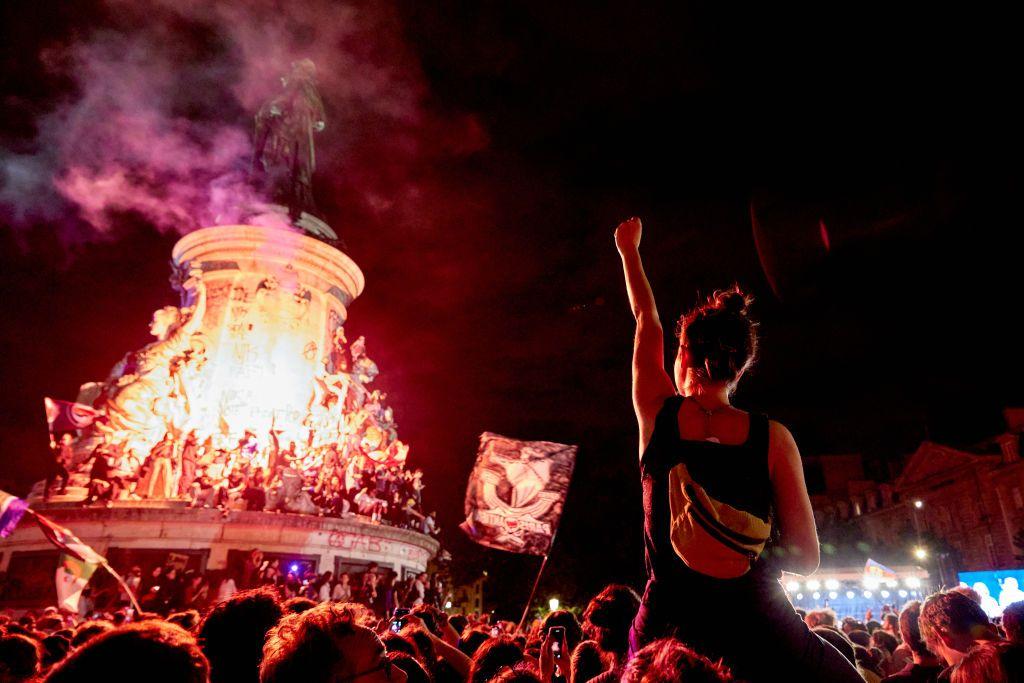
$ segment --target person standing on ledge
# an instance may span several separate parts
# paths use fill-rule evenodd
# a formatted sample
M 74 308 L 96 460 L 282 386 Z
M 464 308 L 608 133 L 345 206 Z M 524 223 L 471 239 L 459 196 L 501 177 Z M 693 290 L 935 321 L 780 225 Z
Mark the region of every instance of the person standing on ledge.
M 798 680 L 864 683 L 856 670 L 840 652 L 807 629 L 786 596 L 779 581 L 781 569 L 809 576 L 819 565 L 818 539 L 795 440 L 784 426 L 761 415 L 738 410 L 729 402 L 738 382 L 753 363 L 757 347 L 756 325 L 747 313 L 750 300 L 738 287 L 716 294 L 680 319 L 673 376 L 665 370 L 663 328 L 639 253 L 642 225 L 637 217 L 619 224 L 614 239 L 622 260 L 628 295 L 636 322 L 632 378 L 633 402 L 639 426 L 640 471 L 643 495 L 645 556 L 648 582 L 630 633 L 630 656 L 659 637 L 674 636 L 714 661 L 721 657 L 739 679 L 752 681 Z

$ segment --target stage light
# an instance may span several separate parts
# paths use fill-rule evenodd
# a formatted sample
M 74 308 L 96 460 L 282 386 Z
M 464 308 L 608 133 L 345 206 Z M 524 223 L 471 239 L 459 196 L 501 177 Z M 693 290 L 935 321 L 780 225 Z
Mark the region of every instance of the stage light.
M 837 599 L 838 595 L 839 594 L 835 591 L 831 591 L 829 594 L 829 599 L 833 600 Z
M 846 595 L 847 599 L 852 599 L 856 596 L 855 595 L 854 591 L 851 590 L 846 592 Z
M 906 598 L 908 594 L 906 590 L 900 589 L 898 592 L 899 597 L 902 598 Z
M 915 577 L 908 577 L 905 581 L 905 585 L 909 588 L 915 589 L 921 587 L 921 582 L 919 578 Z
M 549 601 L 549 605 L 550 611 L 555 611 L 559 609 L 560 603 L 557 598 L 551 598 Z
M 800 590 L 800 583 L 797 581 L 790 581 L 787 585 L 788 591 L 792 593 Z
M 448 610 L 452 608 L 452 603 L 450 600 L 445 602 L 445 609 Z
M 822 584 L 817 580 L 813 579 L 807 581 L 806 584 L 807 589 L 814 591 L 818 590 Z
M 882 591 L 881 592 L 881 597 L 886 599 L 890 597 L 890 593 L 888 590 L 884 590 Z
M 829 579 L 825 581 L 825 587 L 830 590 L 837 590 L 840 586 L 840 581 L 833 579 Z
M 867 599 L 871 598 L 873 594 L 870 590 L 865 590 L 863 593 L 863 597 Z
M 923 547 L 920 546 L 915 548 L 913 552 L 914 556 L 917 560 L 921 561 L 925 560 L 928 556 L 927 550 Z
M 862 583 L 865 588 L 870 589 L 876 589 L 880 585 L 880 581 L 874 577 L 865 577 Z
M 924 504 L 922 500 L 918 499 L 913 502 L 915 508 L 919 509 L 923 508 Z
M 798 593 L 796 597 L 798 601 L 799 600 L 803 600 L 804 595 L 802 594 L 804 593 Z
M 297 564 L 292 564 L 290 567 L 290 571 L 294 573 L 299 571 L 299 567 Z
M 815 601 L 819 600 L 821 596 L 821 593 L 816 591 L 817 592 L 814 592 L 812 596 Z

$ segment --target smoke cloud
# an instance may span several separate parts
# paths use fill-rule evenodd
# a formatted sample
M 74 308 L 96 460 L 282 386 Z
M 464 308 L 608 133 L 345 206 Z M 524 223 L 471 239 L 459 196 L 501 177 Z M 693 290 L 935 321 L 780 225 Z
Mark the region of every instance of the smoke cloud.
M 396 202 L 415 201 L 417 168 L 440 157 L 470 153 L 486 145 L 486 135 L 472 117 L 436 116 L 425 103 L 427 91 L 415 57 L 404 43 L 399 18 L 385 3 L 277 2 L 270 0 L 218 3 L 183 0 L 107 0 L 99 5 L 107 18 L 101 27 L 44 48 L 38 56 L 47 73 L 74 85 L 36 121 L 35 139 L 17 152 L 0 152 L 0 210 L 14 227 L 28 228 L 43 223 L 57 225 L 66 241 L 80 241 L 111 233 L 123 216 L 135 214 L 163 231 L 183 233 L 202 226 L 239 220 L 238 209 L 257 200 L 246 180 L 252 157 L 252 115 L 273 96 L 293 61 L 309 57 L 317 64 L 317 79 L 327 110 L 327 129 L 316 138 L 319 183 L 371 215 L 394 211 Z M 399 215 L 415 214 L 415 207 L 402 206 Z

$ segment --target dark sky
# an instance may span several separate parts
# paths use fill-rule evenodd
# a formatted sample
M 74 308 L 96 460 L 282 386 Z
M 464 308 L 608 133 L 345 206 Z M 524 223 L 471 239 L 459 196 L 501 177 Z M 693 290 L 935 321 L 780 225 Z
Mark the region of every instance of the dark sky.
M 1001 429 L 1000 407 L 1021 402 L 1019 197 L 1022 189 L 1019 81 L 1006 17 L 867 3 L 748 8 L 720 3 L 400 2 L 387 19 L 392 34 L 374 48 L 400 50 L 402 67 L 413 71 L 421 115 L 406 132 L 417 154 L 397 154 L 405 138 L 367 113 L 337 115 L 346 153 L 322 155 L 316 184 L 325 212 L 366 274 L 367 291 L 350 309 L 349 338 L 365 333 L 414 463 L 426 468 L 430 500 L 450 529 L 459 521 L 464 487 L 480 431 L 580 444 L 576 474 L 542 594 L 579 602 L 613 579 L 639 584 L 643 572 L 634 421 L 628 393 L 632 326 L 611 235 L 617 220 L 636 213 L 646 221 L 642 250 L 663 318 L 671 322 L 703 295 L 737 281 L 754 294 L 763 337 L 761 360 L 734 398 L 738 406 L 766 412 L 790 426 L 806 455 L 859 452 L 896 462 L 927 436 L 955 444 L 973 443 Z M 142 346 L 151 310 L 172 302 L 167 263 L 176 234 L 155 230 L 143 216 L 123 215 L 103 238 L 67 239 L 67 222 L 17 221 L 8 205 L 0 228 L 1 480 L 23 493 L 46 457 L 42 396 L 73 398 L 80 383 L 102 378 L 125 351 Z M 73 85 L 42 73 L 38 55 L 103 29 L 132 32 L 132 20 L 94 3 L 5 3 L 0 68 L 4 100 L 3 147 L 37 153 L 35 118 L 72 96 Z M 474 548 L 453 530 L 446 536 L 466 575 L 490 569 L 499 605 L 510 613 L 523 598 L 538 560 Z M 776 293 L 760 263 L 751 220 L 751 200 L 761 207 L 761 247 L 774 255 Z M 174 26 L 171 35 L 209 48 L 211 27 Z M 388 209 L 369 210 L 365 184 L 388 193 Z M 821 247 L 819 218 L 828 230 L 830 252 Z

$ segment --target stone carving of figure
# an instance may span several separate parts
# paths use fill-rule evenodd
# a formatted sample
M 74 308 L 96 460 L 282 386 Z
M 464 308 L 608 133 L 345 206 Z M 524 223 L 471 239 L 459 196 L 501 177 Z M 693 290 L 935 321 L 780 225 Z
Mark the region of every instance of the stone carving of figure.
M 122 443 L 138 452 L 148 453 L 169 429 L 180 429 L 184 417 L 187 413 L 186 396 L 183 385 L 182 364 L 186 364 L 185 377 L 193 369 L 187 365 L 197 362 L 192 338 L 200 327 L 206 306 L 206 289 L 198 272 L 193 272 L 184 286 L 185 290 L 193 294 L 194 306 L 183 309 L 165 307 L 154 313 L 149 332 L 157 339 L 129 356 L 115 367 L 107 381 L 106 399 L 102 406 L 107 419 L 101 427 L 113 443 Z
M 303 212 L 315 216 L 316 210 L 312 189 L 312 178 L 316 163 L 313 135 L 325 128 L 324 107 L 316 86 L 316 67 L 310 59 L 304 59 L 293 63 L 290 74 L 282 78 L 283 91 L 259 110 L 255 122 L 255 134 L 254 177 L 271 200 L 287 207 L 293 220 L 298 220 Z

